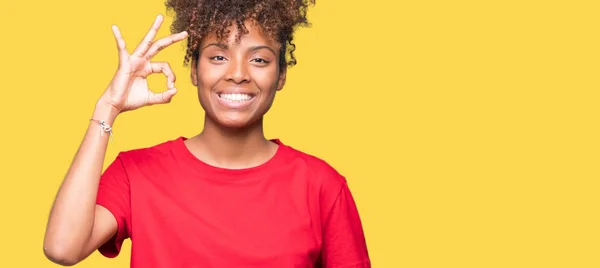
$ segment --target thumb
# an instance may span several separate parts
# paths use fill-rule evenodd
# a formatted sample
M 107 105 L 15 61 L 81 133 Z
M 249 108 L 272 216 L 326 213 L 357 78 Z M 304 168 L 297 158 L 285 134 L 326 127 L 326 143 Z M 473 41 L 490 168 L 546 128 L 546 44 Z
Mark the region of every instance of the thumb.
M 170 103 L 173 97 L 177 92 L 177 89 L 173 88 L 167 90 L 160 93 L 149 93 L 151 94 L 148 99 L 148 103 L 149 105 L 160 104 Z

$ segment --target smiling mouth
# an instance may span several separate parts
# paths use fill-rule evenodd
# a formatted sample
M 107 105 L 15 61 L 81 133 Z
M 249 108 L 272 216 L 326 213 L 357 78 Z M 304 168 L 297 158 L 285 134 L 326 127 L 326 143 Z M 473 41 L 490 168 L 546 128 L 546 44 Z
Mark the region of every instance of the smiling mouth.
M 254 95 L 239 93 L 218 93 L 217 96 L 221 99 L 227 102 L 236 103 L 241 103 L 251 101 L 254 97 Z

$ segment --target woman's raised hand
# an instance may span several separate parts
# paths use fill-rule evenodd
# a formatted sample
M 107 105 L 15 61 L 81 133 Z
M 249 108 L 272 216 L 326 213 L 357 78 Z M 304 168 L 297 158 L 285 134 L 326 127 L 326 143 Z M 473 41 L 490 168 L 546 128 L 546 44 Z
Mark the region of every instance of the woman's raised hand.
M 160 51 L 168 46 L 185 39 L 188 35 L 186 31 L 165 37 L 156 41 L 153 41 L 163 21 L 163 17 L 158 15 L 151 28 L 142 41 L 131 54 L 127 51 L 126 44 L 117 26 L 112 26 L 113 33 L 117 43 L 119 63 L 118 68 L 108 87 L 99 100 L 102 104 L 111 106 L 119 113 L 136 109 L 145 106 L 157 104 L 168 103 L 177 91 L 174 85 L 176 78 L 170 66 L 167 62 L 151 62 L 152 58 Z M 154 92 L 149 89 L 146 77 L 154 73 L 163 73 L 167 79 L 167 90 L 157 93 Z

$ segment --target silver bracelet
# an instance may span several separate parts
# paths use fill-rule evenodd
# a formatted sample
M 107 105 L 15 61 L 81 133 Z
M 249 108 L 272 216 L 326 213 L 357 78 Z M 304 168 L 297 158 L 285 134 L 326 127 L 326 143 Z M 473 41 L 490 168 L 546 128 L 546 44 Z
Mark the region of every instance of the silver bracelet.
M 99 123 L 101 130 L 101 137 L 104 133 L 105 132 L 110 133 L 110 140 L 112 141 L 113 138 L 112 127 L 103 120 L 102 121 L 95 119 L 91 118 L 90 120 L 94 121 L 98 123 Z

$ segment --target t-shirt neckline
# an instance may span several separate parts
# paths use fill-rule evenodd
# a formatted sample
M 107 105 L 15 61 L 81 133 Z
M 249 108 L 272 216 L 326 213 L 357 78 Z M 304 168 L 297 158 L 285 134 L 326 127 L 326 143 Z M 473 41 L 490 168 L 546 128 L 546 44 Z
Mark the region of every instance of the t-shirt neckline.
M 284 157 L 284 153 L 286 146 L 278 138 L 270 139 L 270 141 L 276 143 L 278 147 L 274 155 L 267 161 L 259 165 L 247 168 L 237 169 L 230 169 L 211 165 L 197 158 L 186 146 L 185 142 L 188 138 L 184 136 L 180 136 L 173 141 L 175 156 L 177 159 L 183 161 L 189 167 L 202 176 L 214 177 L 215 176 L 221 176 L 229 177 L 232 179 L 242 179 L 248 175 L 255 175 L 263 173 L 268 173 L 272 172 L 273 168 L 285 163 Z

